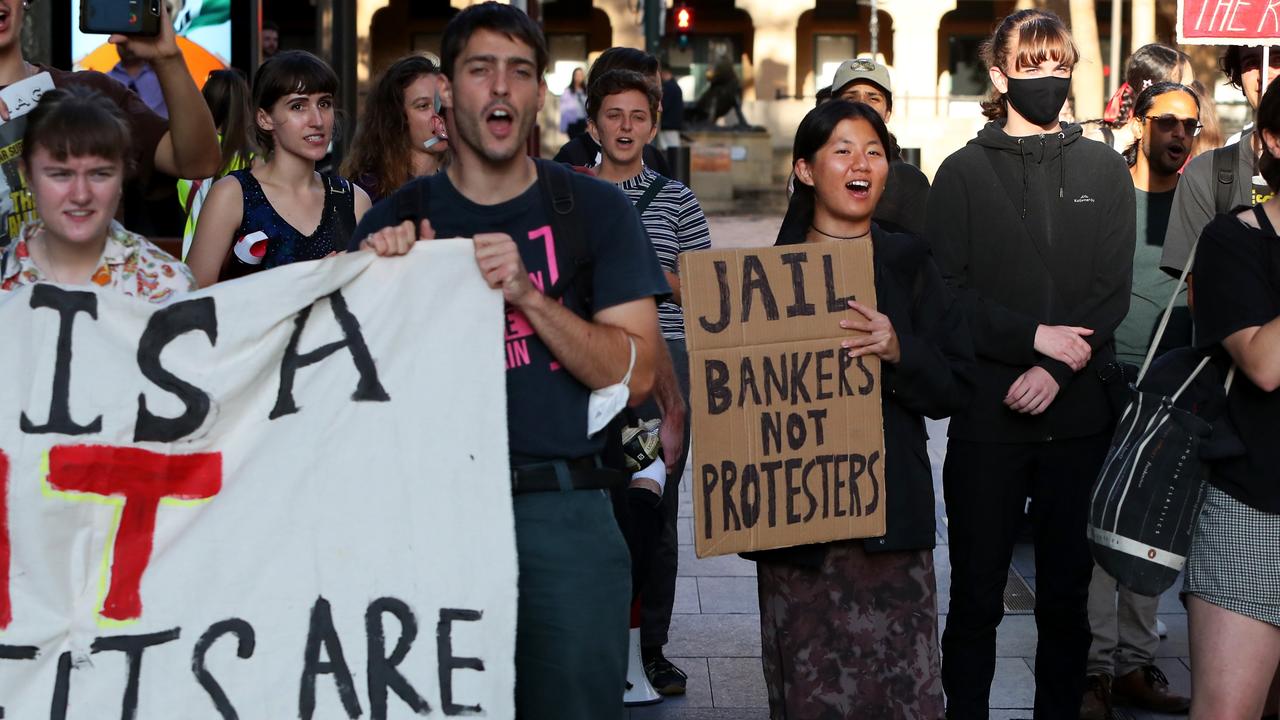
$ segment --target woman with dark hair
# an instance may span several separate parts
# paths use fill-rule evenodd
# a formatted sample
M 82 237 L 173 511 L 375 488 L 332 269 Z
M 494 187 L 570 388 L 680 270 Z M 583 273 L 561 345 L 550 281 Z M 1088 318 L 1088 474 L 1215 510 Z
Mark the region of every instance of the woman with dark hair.
M 1180 49 L 1157 43 L 1152 43 L 1136 49 L 1126 63 L 1124 81 L 1108 101 L 1102 120 L 1086 121 L 1086 137 L 1101 141 L 1121 152 L 1132 144 L 1133 137 L 1129 124 L 1130 119 L 1135 116 L 1134 107 L 1138 95 L 1153 84 L 1161 82 L 1171 82 L 1188 85 L 1195 79 L 1190 57 Z
M 1058 121 L 1079 53 L 1062 20 L 1048 11 L 1022 10 L 1004 18 L 982 51 L 994 92 L 984 108 L 991 122 L 939 167 L 930 193 L 926 233 L 941 271 L 966 313 L 977 359 L 974 398 L 952 418 L 943 476 L 952 566 L 951 603 L 943 639 L 943 676 L 950 718 L 986 718 L 995 666 L 996 632 L 1004 614 L 1003 595 L 1013 548 L 1026 520 L 1029 497 L 1036 559 L 1036 718 L 1077 718 L 1085 686 L 1086 658 L 1090 642 L 1087 599 L 1093 564 L 1086 538 L 1089 491 L 1111 444 L 1112 396 L 1103 379 L 1116 378 L 1113 333 L 1128 310 L 1135 236 L 1134 186 L 1121 156 L 1103 144 L 1082 138 L 1081 126 Z
M 592 65 L 587 77 L 587 92 L 596 80 L 611 70 L 627 70 L 640 73 L 653 85 L 661 102 L 661 80 L 659 76 L 660 64 L 656 57 L 639 49 L 627 47 L 613 47 L 604 51 Z M 601 161 L 600 145 L 587 133 L 582 133 L 562 146 L 555 157 L 554 161 L 582 167 L 596 167 Z M 644 164 L 659 174 L 670 177 L 671 173 L 662 153 L 649 142 L 642 148 Z
M 196 181 L 181 179 L 177 181 L 179 201 L 187 215 L 183 238 L 182 254 L 185 259 L 194 240 L 195 230 L 203 204 L 215 182 L 230 172 L 250 166 L 258 152 L 252 122 L 251 91 L 243 72 L 237 69 L 211 71 L 201 92 L 218 128 L 222 164 L 214 176 Z
M 1280 292 L 1280 196 L 1260 204 L 1216 216 L 1204 230 L 1194 251 L 1195 301 L 1192 309 L 1200 347 L 1226 354 L 1238 370 L 1227 396 L 1227 416 L 1246 448 L 1242 455 L 1212 462 L 1203 508 L 1196 525 L 1186 566 L 1185 592 L 1189 625 L 1193 695 L 1191 719 L 1249 720 L 1278 713 L 1274 681 L 1280 662 L 1280 446 L 1276 441 L 1280 406 Z M 1258 167 L 1272 191 L 1280 191 L 1280 87 L 1270 85 L 1258 107 L 1257 126 L 1263 147 Z
M 413 54 L 396 61 L 380 76 L 366 100 L 360 123 L 341 172 L 366 191 L 373 203 L 385 197 L 413 178 L 433 174 L 444 166 L 449 142 L 443 117 L 440 113 L 439 86 L 441 79 L 439 68 L 428 58 Z
M 27 222 L 0 258 L 0 290 L 8 291 L 39 282 L 98 286 L 156 304 L 197 288 L 190 269 L 143 237 L 125 229 L 115 218 L 123 191 L 132 144 L 130 126 L 117 105 L 105 96 L 87 87 L 73 85 L 45 92 L 36 108 L 27 115 L 20 164 L 35 206 L 36 218 Z
M 586 105 L 587 99 L 587 85 L 583 68 L 577 66 L 572 73 L 570 83 L 560 98 L 560 131 L 573 140 L 586 131 L 587 119 Z
M 338 82 L 332 68 L 309 52 L 283 51 L 259 67 L 253 82 L 256 138 L 267 159 L 255 167 L 236 170 L 215 184 L 206 202 L 205 221 L 200 223 L 187 260 L 203 288 L 223 280 L 295 262 L 319 259 L 344 249 L 358 220 L 371 205 L 367 193 L 344 178 L 318 174 L 315 166 L 327 153 L 335 126 L 334 97 Z
M 923 241 L 914 235 L 885 232 L 871 220 L 888 174 L 889 133 L 878 113 L 865 104 L 833 99 L 809 112 L 800 124 L 792 150 L 796 184 L 791 206 L 804 221 L 800 231 L 778 236 L 777 245 L 832 242 L 872 244 L 877 307 L 850 300 L 849 319 L 840 322 L 851 336 L 841 344 L 851 357 L 878 356 L 885 440 L 886 534 L 878 538 L 810 545 L 756 553 L 764 667 L 772 720 L 823 718 L 888 718 L 936 720 L 944 716 L 937 634 L 937 604 L 932 552 L 935 543 L 934 500 L 924 417 L 943 418 L 967 403 L 972 352 L 964 321 Z

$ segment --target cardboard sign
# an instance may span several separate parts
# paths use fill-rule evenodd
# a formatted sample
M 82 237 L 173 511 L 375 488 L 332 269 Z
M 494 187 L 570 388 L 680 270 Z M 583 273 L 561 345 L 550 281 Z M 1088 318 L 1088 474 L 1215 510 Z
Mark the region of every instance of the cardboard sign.
M 0 295 L 0 324 L 6 331 L 6 351 L 0 355 L 0 703 L 7 718 L 379 718 L 467 716 L 513 717 L 516 564 L 506 441 L 501 297 L 481 281 L 468 240 L 422 242 L 405 258 L 378 259 L 365 252 L 279 268 L 179 298 L 163 308 L 89 288 L 39 285 Z
M 885 530 L 884 444 L 878 357 L 850 358 L 840 344 L 852 334 L 838 325 L 840 320 L 858 315 L 846 305 L 851 298 L 874 307 L 875 294 L 871 243 L 846 241 L 771 248 L 705 251 L 681 254 L 681 274 L 690 361 L 695 552 L 700 557 L 881 535 Z
M 8 122 L 0 122 L 0 216 L 4 216 L 4 223 L 0 227 L 0 248 L 5 247 L 18 233 L 23 224 L 33 219 L 36 215 L 34 203 L 19 169 L 26 123 L 26 115 L 34 109 L 42 95 L 54 87 L 49 72 L 41 72 L 0 90 L 0 98 L 9 109 L 10 116 Z
M 1235 45 L 1267 45 L 1280 40 L 1280 0 L 1179 0 L 1178 10 L 1177 39 L 1182 44 Z

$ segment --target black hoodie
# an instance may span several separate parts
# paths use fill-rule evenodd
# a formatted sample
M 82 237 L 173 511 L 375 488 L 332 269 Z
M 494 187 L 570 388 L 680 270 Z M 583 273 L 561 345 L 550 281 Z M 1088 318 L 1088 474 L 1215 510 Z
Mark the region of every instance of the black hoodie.
M 1107 389 L 1100 377 L 1114 360 L 1113 332 L 1128 311 L 1135 237 L 1134 187 L 1123 158 L 1105 145 L 1082 137 L 1080 125 L 1067 124 L 1056 133 L 1018 138 L 1005 134 L 1002 124 L 993 122 L 939 166 L 929 198 L 927 232 L 940 270 L 967 314 L 977 361 L 973 402 L 951 419 L 949 436 L 970 441 L 1023 442 L 1087 436 L 1107 430 L 1112 418 Z M 1084 326 L 1095 331 L 1087 340 L 1093 350 L 1090 364 L 1076 374 L 1065 364 L 1034 351 L 1035 330 L 1039 324 Z M 1035 364 L 1053 375 L 1061 388 L 1052 404 L 1039 416 L 1017 413 L 1002 403 L 1013 381 Z

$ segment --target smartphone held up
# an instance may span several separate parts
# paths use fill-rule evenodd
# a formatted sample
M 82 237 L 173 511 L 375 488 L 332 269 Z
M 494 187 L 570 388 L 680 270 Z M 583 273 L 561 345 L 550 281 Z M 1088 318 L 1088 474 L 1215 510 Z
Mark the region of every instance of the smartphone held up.
M 161 19 L 160 4 L 161 0 L 80 0 L 80 29 L 82 33 L 97 34 L 115 34 L 141 36 L 154 36 L 159 34 Z

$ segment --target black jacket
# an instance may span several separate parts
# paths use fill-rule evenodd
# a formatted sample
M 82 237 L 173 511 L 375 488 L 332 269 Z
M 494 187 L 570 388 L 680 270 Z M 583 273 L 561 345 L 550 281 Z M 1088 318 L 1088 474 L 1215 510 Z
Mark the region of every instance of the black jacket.
M 1021 442 L 1088 436 L 1108 429 L 1112 410 L 1101 375 L 1109 374 L 1114 360 L 1113 332 L 1128 311 L 1135 237 L 1134 189 L 1123 158 L 1104 144 L 1083 138 L 1079 125 L 1064 125 L 1059 133 L 1019 138 L 1007 135 L 999 123 L 989 123 L 973 140 L 945 160 L 936 173 L 929 197 L 927 235 L 945 281 L 953 288 L 969 322 L 976 358 L 974 400 L 951 420 L 949 436 L 970 441 Z M 1084 326 L 1093 330 L 1091 363 L 1079 372 L 1034 350 L 1035 332 L 1039 324 Z M 1013 381 L 1035 364 L 1047 370 L 1060 385 L 1058 396 L 1042 415 L 1030 416 L 1008 409 L 1002 402 Z
M 582 167 L 594 166 L 600 147 L 588 133 L 584 133 L 563 145 L 554 157 L 554 161 Z M 671 172 L 662 152 L 651 144 L 646 144 L 642 150 L 643 163 L 649 168 L 660 175 L 671 177 Z
M 940 419 L 960 410 L 970 400 L 973 351 L 961 310 L 953 301 L 931 256 L 927 243 L 914 235 L 890 233 L 873 224 L 874 277 L 877 309 L 889 317 L 899 338 L 900 360 L 896 365 L 881 363 L 881 398 L 885 437 L 886 535 L 862 541 L 867 552 L 933 549 L 936 542 L 935 501 L 924 417 Z M 743 554 L 751 559 L 789 562 L 811 566 L 820 565 L 830 544 L 818 544 Z

